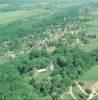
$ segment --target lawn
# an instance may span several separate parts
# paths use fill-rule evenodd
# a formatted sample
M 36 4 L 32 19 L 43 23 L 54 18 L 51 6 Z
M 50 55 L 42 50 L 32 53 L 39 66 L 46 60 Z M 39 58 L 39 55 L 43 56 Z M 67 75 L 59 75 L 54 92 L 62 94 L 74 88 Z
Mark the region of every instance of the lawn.
M 85 73 L 84 74 L 84 75 L 80 77 L 80 80 L 89 81 L 98 81 L 98 65 L 94 66 Z
M 37 16 L 45 13 L 46 12 L 48 11 L 41 9 L 34 9 L 32 10 L 18 10 L 14 11 L 4 12 L 0 13 L 0 24 L 4 24 L 2 25 L 6 24 L 10 24 L 8 23 L 13 22 L 21 19 L 25 19 L 25 18 Z
M 36 79 L 40 81 L 45 80 L 47 80 L 49 76 L 49 73 L 47 72 L 43 72 L 39 73 L 36 77 Z

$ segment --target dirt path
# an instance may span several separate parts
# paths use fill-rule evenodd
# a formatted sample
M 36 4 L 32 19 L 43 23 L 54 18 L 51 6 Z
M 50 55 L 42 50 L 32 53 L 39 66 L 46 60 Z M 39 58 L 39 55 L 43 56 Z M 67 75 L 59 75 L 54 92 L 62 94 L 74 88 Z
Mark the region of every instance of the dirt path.
M 98 88 L 98 82 L 96 82 L 93 86 L 92 84 L 91 91 L 92 89 L 91 94 L 86 93 L 84 89 L 80 86 L 78 81 L 75 81 L 76 84 L 80 90 L 84 95 L 88 96 L 89 97 L 85 100 L 94 100 L 92 99 L 98 95 L 98 93 L 96 91 Z M 69 88 L 69 90 L 68 95 L 69 93 L 74 100 L 78 100 L 76 96 L 74 95 L 73 90 L 71 85 Z
M 92 100 L 96 95 L 97 97 L 98 93 L 96 91 L 98 88 L 98 82 L 96 82 L 91 88 L 92 92 L 91 93 L 87 99 L 88 100 Z
M 74 95 L 72 90 L 72 86 L 70 86 L 70 91 L 69 92 L 73 99 L 76 100 L 77 100 L 76 96 Z
M 93 90 L 97 90 L 98 88 L 98 81 L 90 88 Z
M 85 91 L 79 84 L 79 82 L 75 81 L 75 82 L 82 93 L 87 96 L 88 95 Z
M 92 92 L 87 99 L 87 100 L 91 100 L 96 96 L 98 95 L 95 90 L 92 90 Z

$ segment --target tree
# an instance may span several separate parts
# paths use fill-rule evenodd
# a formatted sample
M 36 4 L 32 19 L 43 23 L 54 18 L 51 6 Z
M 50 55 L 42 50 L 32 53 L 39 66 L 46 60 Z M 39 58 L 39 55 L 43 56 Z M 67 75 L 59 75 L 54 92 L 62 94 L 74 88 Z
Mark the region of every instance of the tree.
M 60 74 L 56 74 L 58 75 L 53 76 L 52 82 L 54 86 L 55 87 L 59 86 L 62 79 L 62 76 Z
M 43 91 L 39 91 L 45 95 L 48 95 L 50 91 L 51 86 L 50 85 L 47 81 L 45 81 L 43 82 L 41 87 Z

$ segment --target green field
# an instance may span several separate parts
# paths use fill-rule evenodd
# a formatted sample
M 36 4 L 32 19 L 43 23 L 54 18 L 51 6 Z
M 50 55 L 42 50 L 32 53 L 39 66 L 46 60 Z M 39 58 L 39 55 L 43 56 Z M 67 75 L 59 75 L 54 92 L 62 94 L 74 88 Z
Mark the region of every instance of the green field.
M 4 12 L 0 13 L 0 24 L 7 24 L 11 22 L 18 21 L 16 20 L 24 19 L 28 17 L 29 17 L 33 16 L 31 17 L 37 16 L 46 12 L 48 11 L 38 9 L 34 9 L 32 10 L 18 10 L 14 11 Z
M 98 18 L 95 19 L 95 20 L 87 22 L 86 24 L 89 25 L 88 30 L 89 34 L 95 34 L 96 35 L 96 39 L 91 39 L 88 44 L 84 45 L 84 47 L 82 47 L 82 49 L 87 51 L 96 49 L 97 47 L 98 49 Z
M 98 65 L 97 65 L 95 66 L 94 66 L 90 69 L 82 76 L 80 78 L 81 80 L 90 81 L 98 81 Z
M 49 76 L 49 73 L 47 72 L 42 72 L 38 74 L 36 78 L 36 79 L 41 81 L 46 79 L 47 80 Z

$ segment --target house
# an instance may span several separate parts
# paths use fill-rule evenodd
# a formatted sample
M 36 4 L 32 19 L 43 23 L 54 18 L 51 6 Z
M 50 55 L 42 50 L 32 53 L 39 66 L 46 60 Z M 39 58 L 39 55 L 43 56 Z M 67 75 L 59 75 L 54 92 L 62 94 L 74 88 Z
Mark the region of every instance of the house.
M 8 51 L 5 55 L 6 56 L 10 59 L 15 59 L 16 58 L 16 54 L 12 51 Z

